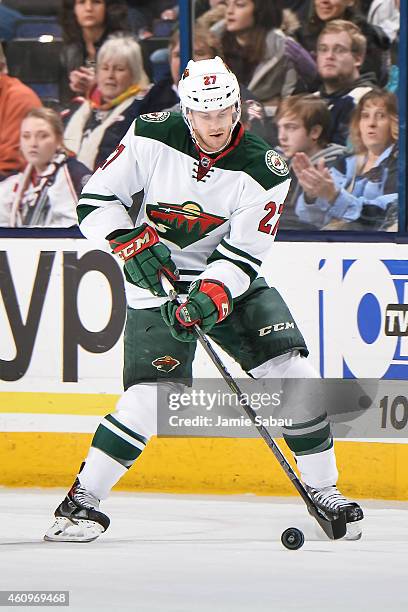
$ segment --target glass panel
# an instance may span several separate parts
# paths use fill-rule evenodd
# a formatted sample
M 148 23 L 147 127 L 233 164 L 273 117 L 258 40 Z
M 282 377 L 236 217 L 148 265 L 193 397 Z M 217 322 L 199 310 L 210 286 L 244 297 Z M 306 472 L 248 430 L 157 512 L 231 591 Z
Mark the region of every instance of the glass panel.
M 400 0 L 386 2 L 360 1 L 358 9 L 346 2 L 327 7 L 316 1 L 283 0 L 285 12 L 280 18 L 280 28 L 276 27 L 277 11 L 276 4 L 233 0 L 204 2 L 195 0 L 195 38 L 219 39 L 217 51 L 237 76 L 241 86 L 242 104 L 242 121 L 246 128 L 264 139 L 288 161 L 293 173 L 292 185 L 280 223 L 280 229 L 309 231 L 336 230 L 359 232 L 398 231 L 399 206 L 405 206 L 405 191 L 398 165 L 401 158 L 398 133 L 398 96 L 401 100 L 400 83 L 406 84 L 406 61 L 399 62 L 399 44 L 407 45 L 404 37 L 400 44 Z M 404 202 L 399 202 L 399 190 Z

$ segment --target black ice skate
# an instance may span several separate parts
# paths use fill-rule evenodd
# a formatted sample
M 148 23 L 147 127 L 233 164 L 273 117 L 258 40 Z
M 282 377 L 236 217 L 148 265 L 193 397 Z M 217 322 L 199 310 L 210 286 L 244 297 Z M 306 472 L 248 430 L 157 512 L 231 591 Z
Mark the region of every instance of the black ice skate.
M 99 511 L 99 500 L 91 493 L 81 485 L 77 477 L 74 483 L 65 498 L 55 511 L 54 514 L 56 519 L 54 524 L 47 532 L 44 537 L 45 541 L 68 542 L 90 542 L 106 531 L 110 523 L 110 519 L 104 514 Z
M 356 502 L 349 500 L 339 492 L 336 486 L 330 486 L 319 489 L 314 489 L 306 485 L 306 489 L 316 505 L 321 510 L 330 514 L 338 515 L 344 513 L 347 525 L 347 531 L 345 539 L 355 540 L 361 538 L 362 532 L 360 524 L 355 524 L 365 518 L 361 508 Z

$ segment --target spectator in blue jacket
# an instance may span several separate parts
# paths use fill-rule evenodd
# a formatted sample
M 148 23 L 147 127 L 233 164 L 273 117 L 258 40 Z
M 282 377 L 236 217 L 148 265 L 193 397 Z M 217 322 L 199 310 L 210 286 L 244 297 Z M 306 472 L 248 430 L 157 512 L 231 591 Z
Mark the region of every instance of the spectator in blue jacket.
M 389 220 L 395 218 L 398 204 L 397 167 L 398 115 L 397 100 L 394 94 L 378 89 L 374 89 L 363 96 L 354 111 L 350 127 L 350 137 L 353 147 L 353 153 L 342 156 L 332 168 L 328 169 L 322 159 L 315 167 L 305 153 L 296 153 L 292 161 L 292 168 L 303 189 L 303 193 L 297 202 L 296 213 L 301 220 L 312 224 L 318 229 L 390 229 Z

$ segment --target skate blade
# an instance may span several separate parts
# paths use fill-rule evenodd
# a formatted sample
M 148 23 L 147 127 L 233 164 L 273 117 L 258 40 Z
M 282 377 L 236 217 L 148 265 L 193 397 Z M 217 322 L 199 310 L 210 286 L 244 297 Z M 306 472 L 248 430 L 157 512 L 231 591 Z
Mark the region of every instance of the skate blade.
M 101 525 L 93 521 L 87 520 L 78 520 L 74 523 L 69 519 L 65 517 L 56 517 L 54 525 L 48 530 L 44 536 L 44 541 L 61 542 L 89 542 L 94 540 L 100 536 L 105 530 Z
M 354 522 L 350 523 L 345 524 L 347 528 L 346 534 L 343 539 L 346 540 L 357 540 L 361 539 L 362 535 L 362 529 L 358 522 Z

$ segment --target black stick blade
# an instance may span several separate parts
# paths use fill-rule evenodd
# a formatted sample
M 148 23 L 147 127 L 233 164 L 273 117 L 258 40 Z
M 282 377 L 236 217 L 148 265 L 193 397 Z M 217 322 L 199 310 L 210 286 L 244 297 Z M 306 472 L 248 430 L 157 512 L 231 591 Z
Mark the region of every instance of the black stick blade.
M 330 539 L 335 540 L 343 538 L 346 534 L 347 530 L 347 526 L 345 514 L 343 512 L 338 515 L 331 518 L 326 517 L 316 508 L 308 506 L 309 512 L 317 521 L 325 533 Z

